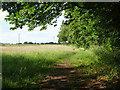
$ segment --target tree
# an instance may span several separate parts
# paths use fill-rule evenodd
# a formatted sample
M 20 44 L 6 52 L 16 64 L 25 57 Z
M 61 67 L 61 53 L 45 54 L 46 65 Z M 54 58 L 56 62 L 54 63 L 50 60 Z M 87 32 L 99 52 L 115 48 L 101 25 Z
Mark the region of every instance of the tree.
M 119 3 L 86 3 L 76 2 L 72 3 L 68 2 L 69 3 L 61 2 L 56 2 L 58 3 L 52 2 L 45 2 L 41 3 L 37 2 L 3 2 L 2 6 L 3 10 L 7 10 L 9 13 L 9 14 L 6 19 L 6 20 L 10 21 L 10 23 L 15 25 L 16 26 L 10 29 L 22 28 L 24 25 L 28 25 L 29 29 L 29 30 L 33 30 L 35 27 L 42 26 L 42 29 L 46 29 L 46 27 L 48 24 L 52 24 L 57 22 L 55 19 L 52 23 L 52 21 L 54 18 L 58 18 L 63 10 L 68 11 L 65 16 L 67 18 L 71 18 L 71 19 L 65 22 L 67 23 L 69 21 L 69 22 L 75 18 L 73 18 L 69 17 L 71 16 L 70 12 L 72 12 L 76 10 L 77 8 L 82 9 L 78 11 L 82 11 L 81 13 L 79 12 L 81 15 L 84 14 L 85 10 L 91 10 L 93 11 L 95 15 L 102 17 L 100 18 L 105 18 L 107 17 L 106 21 L 112 19 L 113 21 L 112 25 L 113 23 L 114 25 L 118 24 L 120 22 L 118 18 L 119 18 L 119 7 L 120 9 Z
M 34 44 L 32 42 L 28 42 L 28 44 Z
M 63 38 L 64 38 L 67 33 L 66 39 L 71 43 L 74 44 L 79 47 L 82 47 L 87 48 L 91 45 L 102 45 L 106 46 L 110 48 L 116 46 L 114 47 L 119 47 L 120 41 L 120 35 L 119 28 L 120 24 L 117 22 L 120 22 L 120 20 L 115 19 L 114 14 L 116 14 L 120 13 L 120 10 L 117 10 L 117 8 L 120 8 L 118 3 L 102 3 L 101 6 L 101 8 L 93 9 L 84 9 L 84 10 L 80 8 L 76 7 L 71 11 L 71 9 L 66 10 L 66 16 L 70 18 L 69 19 L 66 23 L 67 23 L 67 25 L 63 24 L 62 27 L 61 31 L 58 36 L 59 37 L 59 41 Z M 69 29 L 64 29 L 67 27 Z M 109 5 L 109 7 L 105 6 L 108 5 Z M 98 4 L 95 5 L 99 5 L 99 2 Z M 65 30 L 66 32 L 66 33 L 64 32 Z M 65 33 L 62 33 L 63 32 Z
M 63 41 L 67 41 L 68 33 L 68 27 L 66 25 L 62 25 L 61 27 L 61 31 L 59 33 L 57 37 L 60 39 L 58 41 L 59 43 Z
M 63 28 L 58 36 L 60 41 L 63 40 L 67 40 L 71 43 L 73 43 L 78 46 L 86 46 L 86 47 L 92 44 L 96 44 L 101 45 L 103 44 L 111 46 L 119 47 L 120 41 L 120 31 L 119 33 L 120 25 L 120 1 L 118 4 L 117 2 L 111 3 L 97 3 L 73 2 L 75 3 L 67 2 L 56 2 L 58 3 L 52 2 L 45 2 L 41 3 L 37 2 L 16 2 L 8 3 L 4 2 L 2 5 L 3 10 L 7 10 L 9 13 L 9 14 L 6 19 L 8 21 L 10 21 L 10 24 L 14 24 L 15 26 L 10 29 L 14 30 L 18 28 L 22 28 L 24 25 L 28 25 L 29 29 L 29 30 L 33 30 L 36 27 L 41 26 L 43 27 L 39 30 L 47 29 L 47 25 L 52 25 L 56 26 L 56 20 L 53 21 L 53 19 L 57 18 L 63 13 L 61 13 L 64 9 L 65 13 L 64 17 L 69 19 L 65 21 L 64 20 L 64 25 L 62 26 Z M 67 30 L 64 28 L 68 28 Z M 62 34 L 65 33 L 65 35 Z
M 28 42 L 24 42 L 24 44 L 28 44 Z
M 56 20 L 52 22 L 51 22 L 54 18 L 58 18 L 61 14 L 59 13 L 61 13 L 63 9 L 62 10 L 63 3 L 49 3 L 45 2 L 41 3 L 35 2 L 4 2 L 2 5 L 3 10 L 7 10 L 9 13 L 9 14 L 6 19 L 8 21 L 10 21 L 10 24 L 14 24 L 16 26 L 9 28 L 13 30 L 14 30 L 18 28 L 21 28 L 21 30 L 23 26 L 26 25 L 29 27 L 29 30 L 32 30 L 36 27 L 41 26 L 43 27 L 39 30 L 47 29 L 46 28 L 49 23 L 50 25 L 54 23 L 55 26 L 56 24 Z

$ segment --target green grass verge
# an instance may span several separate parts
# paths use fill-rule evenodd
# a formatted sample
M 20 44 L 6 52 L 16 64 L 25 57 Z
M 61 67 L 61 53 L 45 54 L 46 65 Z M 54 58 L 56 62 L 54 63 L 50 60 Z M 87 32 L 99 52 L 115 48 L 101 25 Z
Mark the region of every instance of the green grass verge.
M 28 84 L 32 84 L 37 82 L 41 82 L 39 81 L 44 78 L 44 76 L 50 75 L 49 74 L 51 70 L 52 70 L 54 65 L 60 62 L 64 61 L 68 58 L 73 54 L 73 51 L 65 50 L 67 51 L 62 50 L 64 51 L 59 51 L 55 50 L 51 51 L 48 50 L 44 51 L 39 51 L 23 52 L 25 51 L 21 52 L 16 51 L 18 52 L 4 52 L 3 50 L 2 57 L 2 65 L 3 73 L 2 71 L 3 81 L 3 88 L 19 88 L 28 86 Z
M 119 80 L 120 78 L 119 79 L 120 75 L 120 50 L 118 49 L 114 50 L 110 50 L 103 47 L 98 46 L 94 46 L 90 48 L 91 49 L 85 50 L 79 49 L 81 50 L 70 58 L 71 60 L 71 65 L 74 65 L 77 70 L 80 71 L 81 71 L 82 68 L 83 73 L 89 74 L 92 75 L 94 74 L 97 75 L 97 79 L 101 79 L 100 78 L 106 81 L 117 80 Z M 113 83 L 113 81 L 111 84 L 111 88 Z

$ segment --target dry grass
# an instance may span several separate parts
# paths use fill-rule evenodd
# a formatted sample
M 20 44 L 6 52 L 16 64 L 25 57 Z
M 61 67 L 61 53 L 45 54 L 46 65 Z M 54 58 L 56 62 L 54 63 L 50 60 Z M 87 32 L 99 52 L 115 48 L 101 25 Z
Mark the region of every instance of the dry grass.
M 73 48 L 61 45 L 31 45 L 27 46 L 4 46 L 0 47 L 1 49 L 2 47 L 2 51 L 5 52 L 24 52 L 37 51 L 73 51 Z

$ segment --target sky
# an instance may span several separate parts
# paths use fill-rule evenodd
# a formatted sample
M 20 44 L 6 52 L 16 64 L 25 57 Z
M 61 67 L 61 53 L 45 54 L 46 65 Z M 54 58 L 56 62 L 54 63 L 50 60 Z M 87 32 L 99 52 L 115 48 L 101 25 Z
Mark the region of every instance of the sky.
M 64 18 L 63 14 L 62 16 L 61 16 L 57 19 L 58 23 L 57 23 L 58 25 L 56 27 L 49 25 L 47 29 L 47 30 L 40 31 L 40 27 L 36 27 L 33 31 L 28 31 L 28 27 L 26 26 L 25 25 L 22 29 L 18 28 L 17 30 L 10 30 L 10 27 L 13 26 L 4 20 L 4 19 L 6 15 L 8 15 L 7 11 L 2 12 L 2 10 L 0 10 L 0 42 L 3 43 L 9 43 L 14 44 L 19 42 L 18 38 L 20 37 L 20 43 L 24 43 L 25 41 L 29 42 L 38 43 L 44 42 L 42 43 L 49 42 L 58 42 L 58 38 L 57 36 L 60 30 L 60 27 L 62 23 L 62 21 Z

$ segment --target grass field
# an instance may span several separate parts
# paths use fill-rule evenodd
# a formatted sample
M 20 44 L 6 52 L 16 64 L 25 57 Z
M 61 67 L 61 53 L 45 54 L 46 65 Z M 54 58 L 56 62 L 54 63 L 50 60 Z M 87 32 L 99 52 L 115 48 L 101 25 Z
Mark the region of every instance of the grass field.
M 75 53 L 72 48 L 64 46 L 58 45 L 40 45 L 38 46 L 30 45 L 28 46 L 6 46 L 2 47 L 2 59 L 3 67 L 2 65 L 3 73 L 2 71 L 3 77 L 3 88 L 6 87 L 10 88 L 15 87 L 24 87 L 29 83 L 34 83 L 34 81 L 39 80 L 41 80 L 44 76 L 49 75 L 50 70 L 52 70 L 54 65 L 57 63 L 61 62 L 65 60 L 70 57 L 73 53 Z
M 120 58 L 119 54 L 120 52 L 119 50 L 116 52 L 109 51 L 104 48 L 97 47 L 93 47 L 88 50 L 78 49 L 72 48 L 74 47 L 59 45 L 15 45 L 13 46 L 4 46 L 0 47 L 2 48 L 2 77 L 3 75 L 2 82 L 3 88 L 26 88 L 32 84 L 34 84 L 37 82 L 41 82 L 44 78 L 48 76 L 49 78 L 50 72 L 54 70 L 54 66 L 62 62 L 64 62 L 67 60 L 69 60 L 69 65 L 73 66 L 75 70 L 77 70 L 78 73 L 79 71 L 81 76 L 84 73 L 88 75 L 95 76 L 96 76 L 96 81 L 102 80 L 103 81 L 107 83 L 100 83 L 100 85 L 107 87 L 120 87 L 119 85 L 120 67 L 119 69 L 120 63 L 119 58 Z M 92 78 L 85 77 L 88 79 L 94 80 Z M 70 86 L 74 85 L 75 82 L 70 82 L 73 84 Z M 78 82 L 75 86 L 77 85 L 79 88 L 79 86 Z M 113 83 L 113 79 L 115 83 Z M 41 87 L 40 84 L 39 87 Z

